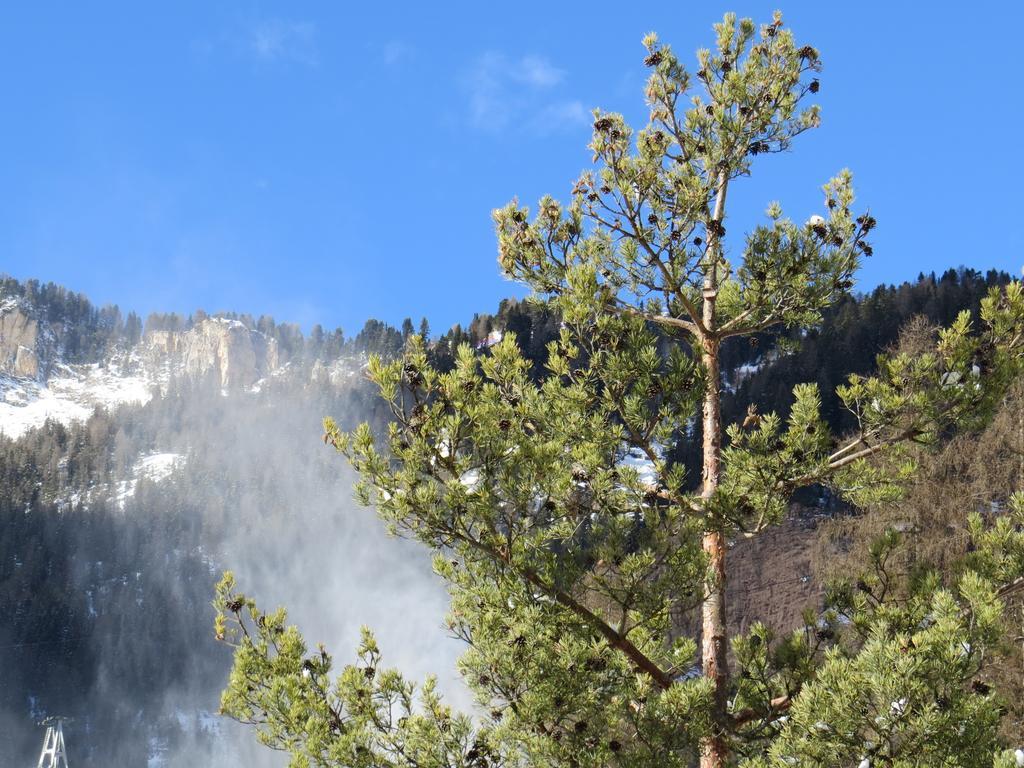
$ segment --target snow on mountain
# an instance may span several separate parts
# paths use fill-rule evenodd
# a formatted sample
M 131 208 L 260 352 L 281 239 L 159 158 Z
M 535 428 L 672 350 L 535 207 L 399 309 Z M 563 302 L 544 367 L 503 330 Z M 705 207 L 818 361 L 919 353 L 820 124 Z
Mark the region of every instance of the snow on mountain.
M 181 454 L 173 453 L 154 453 L 143 457 L 134 465 L 131 476 L 117 484 L 114 500 L 119 508 L 123 509 L 128 499 L 134 495 L 140 480 L 144 478 L 155 482 L 159 482 L 169 477 L 176 467 L 184 463 L 185 459 Z
M 157 392 L 165 394 L 180 381 L 219 383 L 222 396 L 238 393 L 259 394 L 269 385 L 309 384 L 347 387 L 365 364 L 365 355 L 313 361 L 312 370 L 294 350 L 295 341 L 281 353 L 276 336 L 231 317 L 200 315 L 183 328 L 179 321 L 167 327 L 148 328 L 139 338 L 140 322 L 133 334 L 112 332 L 115 315 L 91 314 L 81 308 L 85 298 L 65 295 L 53 287 L 31 291 L 0 281 L 0 288 L 14 293 L 0 296 L 0 434 L 15 439 L 51 419 L 65 424 L 84 421 L 99 407 L 107 410 L 123 405 L 148 403 Z
M 0 434 L 15 438 L 51 419 L 66 424 L 87 419 L 96 407 L 110 408 L 125 404 L 144 404 L 150 400 L 155 382 L 144 375 L 130 374 L 114 363 L 104 364 L 77 365 L 77 366 L 58 365 L 46 382 L 0 374 Z
M 136 474 L 140 477 L 145 477 L 156 482 L 166 479 L 173 471 L 176 466 L 185 459 L 181 454 L 173 453 L 153 453 L 142 458 L 136 465 Z
M 79 505 L 88 510 L 90 502 L 100 499 L 110 500 L 120 509 L 124 509 L 128 500 L 135 494 L 140 480 L 145 479 L 155 482 L 161 482 L 167 479 L 174 471 L 185 463 L 186 457 L 181 454 L 169 452 L 154 452 L 141 457 L 134 464 L 128 477 L 115 483 L 112 487 L 107 484 L 92 485 L 85 492 L 74 492 L 55 500 L 58 509 L 65 511 Z
M 656 487 L 659 482 L 659 474 L 657 468 L 643 450 L 637 447 L 627 446 L 623 457 L 617 462 L 616 466 L 632 469 L 637 473 L 640 484 L 645 487 Z M 657 448 L 657 452 L 660 458 L 661 449 Z

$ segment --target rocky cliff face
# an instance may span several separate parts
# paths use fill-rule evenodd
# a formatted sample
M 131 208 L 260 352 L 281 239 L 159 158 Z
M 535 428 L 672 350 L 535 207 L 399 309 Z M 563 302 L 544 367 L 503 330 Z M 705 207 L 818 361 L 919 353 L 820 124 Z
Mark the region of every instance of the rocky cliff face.
M 19 378 L 38 378 L 40 374 L 39 331 L 38 323 L 17 302 L 7 302 L 0 309 L 0 372 Z
M 224 389 L 236 390 L 249 387 L 278 368 L 280 364 L 276 340 L 248 328 L 239 321 L 213 317 L 203 319 L 186 332 L 157 331 L 149 332 L 139 350 L 144 367 L 151 372 L 166 370 L 191 378 L 200 378 L 213 374 Z M 52 367 L 64 363 L 59 352 L 60 329 L 41 324 L 29 309 L 17 300 L 9 300 L 0 305 L 0 373 L 18 379 L 34 379 L 44 384 Z
M 156 331 L 147 334 L 145 344 L 147 361 L 153 366 L 169 362 L 173 369 L 189 377 L 200 378 L 212 374 L 217 377 L 222 388 L 233 390 L 249 387 L 279 367 L 277 341 L 249 328 L 238 321 L 221 318 L 205 318 L 186 332 Z
M 19 294 L 0 296 L 0 434 L 14 438 L 53 419 L 66 424 L 87 419 L 97 407 L 111 410 L 123 405 L 148 403 L 152 398 L 192 379 L 217 386 L 221 394 L 258 395 L 265 387 L 284 390 L 312 386 L 338 390 L 358 384 L 366 356 L 348 356 L 310 363 L 301 352 L 281 353 L 275 336 L 254 330 L 238 320 L 201 315 L 188 330 L 149 330 L 141 340 L 132 335 L 111 333 L 103 317 L 70 299 L 69 307 L 35 306 L 27 296 Z

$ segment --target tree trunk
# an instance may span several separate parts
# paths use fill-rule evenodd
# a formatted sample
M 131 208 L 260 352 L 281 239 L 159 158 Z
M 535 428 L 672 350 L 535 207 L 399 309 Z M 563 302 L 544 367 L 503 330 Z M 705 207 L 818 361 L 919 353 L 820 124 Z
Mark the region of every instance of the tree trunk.
M 726 544 L 721 531 L 709 529 L 703 536 L 703 549 L 708 558 L 708 575 L 702 607 L 702 672 L 714 684 L 713 733 L 701 742 L 701 768 L 724 768 L 729 752 L 725 739 L 729 677 L 728 671 L 725 590 L 726 581 L 725 566 Z M 721 256 L 721 230 L 719 226 L 709 227 L 708 254 L 710 259 L 703 284 L 703 314 L 702 359 L 706 377 L 703 407 L 703 437 L 702 498 L 708 500 L 719 486 L 722 431 L 720 404 L 721 381 L 719 351 L 721 343 L 716 334 L 717 266 Z M 723 221 L 728 179 L 720 175 L 712 220 L 719 225 Z
M 703 538 L 703 548 L 708 558 L 708 579 L 702 609 L 702 673 L 714 682 L 714 719 L 717 733 L 702 744 L 701 768 L 720 768 L 724 766 L 728 751 L 721 733 L 726 717 L 728 689 L 728 681 L 725 588 L 725 566 L 726 544 L 721 531 L 707 531 Z M 718 348 L 716 343 L 705 347 L 703 359 L 708 379 L 703 408 L 703 474 L 702 497 L 708 499 L 718 487 L 720 468 L 721 432 Z

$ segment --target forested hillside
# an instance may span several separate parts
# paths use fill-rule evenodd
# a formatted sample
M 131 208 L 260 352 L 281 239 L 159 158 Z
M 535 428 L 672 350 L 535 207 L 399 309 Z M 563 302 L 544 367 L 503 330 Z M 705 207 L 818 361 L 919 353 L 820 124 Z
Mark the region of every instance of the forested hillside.
M 66 426 L 53 421 L 15 441 L 0 437 L 0 473 L 4 489 L 0 510 L 0 652 L 7 661 L 0 672 L 1 742 L 20 746 L 15 753 L 27 761 L 41 738 L 32 722 L 48 712 L 76 717 L 68 732 L 79 765 L 144 765 L 156 749 L 172 755 L 187 743 L 206 750 L 221 727 L 215 721 L 217 685 L 229 660 L 209 634 L 211 589 L 226 562 L 274 562 L 305 549 L 307 564 L 325 566 L 310 525 L 336 532 L 340 551 L 348 550 L 335 499 L 345 502 L 345 474 L 318 448 L 317 429 L 322 412 L 370 413 L 357 388 L 344 394 L 311 387 L 294 394 L 279 391 L 240 402 L 197 387 L 152 400 L 144 406 L 96 413 L 86 422 Z M 305 449 L 300 461 L 292 452 Z
M 358 371 L 366 354 L 397 355 L 414 329 L 410 320 L 399 330 L 373 319 L 352 339 L 314 327 L 309 335 L 269 319 L 226 315 L 278 340 L 290 370 L 254 391 L 225 395 L 214 381 L 175 377 L 146 404 L 96 410 L 85 422 L 50 422 L 15 439 L 0 437 L 0 650 L 0 743 L 15 745 L 12 754 L 24 761 L 31 759 L 41 736 L 32 723 L 47 713 L 78 718 L 67 727 L 76 765 L 144 765 L 155 756 L 177 765 L 215 754 L 228 726 L 213 717 L 231 657 L 210 634 L 212 587 L 225 567 L 250 573 L 252 582 L 293 602 L 296 583 L 311 584 L 308 615 L 331 614 L 322 625 L 349 630 L 370 619 L 357 611 L 366 601 L 353 597 L 353 608 L 339 609 L 336 594 L 349 595 L 362 588 L 351 578 L 385 562 L 392 573 L 383 580 L 420 606 L 419 627 L 439 628 L 444 602 L 422 559 L 400 567 L 379 552 L 380 534 L 352 521 L 349 471 L 319 441 L 321 416 L 332 415 L 349 427 L 367 418 L 381 429 L 389 416 L 360 375 L 333 381 L 314 372 L 340 363 Z M 723 354 L 727 391 L 723 408 L 727 420 L 741 420 L 749 405 L 787 412 L 794 383 L 818 380 L 825 394 L 852 372 L 871 372 L 875 362 L 868 350 L 893 345 L 905 323 L 918 316 L 946 324 L 963 308 L 975 312 L 988 288 L 1008 282 L 1006 274 L 952 270 L 843 300 L 792 353 L 785 334 L 760 334 L 754 344 L 728 344 Z M 147 332 L 187 330 L 206 316 L 151 315 L 143 328 L 131 312 L 124 320 L 116 308 L 95 309 L 85 298 L 60 288 L 7 280 L 4 295 L 23 301 L 36 317 L 64 328 L 61 364 L 101 362 L 106 355 L 142 344 Z M 546 377 L 547 346 L 559 333 L 560 319 L 550 307 L 512 300 L 430 340 L 430 357 L 440 369 L 451 369 L 458 344 L 468 344 L 484 356 L 500 334 L 514 334 L 529 360 L 535 380 Z M 700 428 L 679 433 L 671 454 L 695 481 L 692 462 Z M 850 426 L 833 398 L 825 397 L 824 414 L 839 432 Z M 818 599 L 819 573 L 807 589 L 779 593 L 776 599 Z M 810 552 L 818 535 L 813 522 L 796 529 L 803 550 Z M 828 515 L 858 521 L 854 509 L 834 507 Z M 774 559 L 767 549 L 752 554 L 747 567 Z M 802 606 L 779 606 L 797 616 Z

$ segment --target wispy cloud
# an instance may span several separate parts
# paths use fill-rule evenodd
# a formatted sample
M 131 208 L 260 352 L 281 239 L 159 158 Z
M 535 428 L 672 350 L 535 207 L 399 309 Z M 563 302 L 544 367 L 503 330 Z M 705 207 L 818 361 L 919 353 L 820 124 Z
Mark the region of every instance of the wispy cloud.
M 548 134 L 575 127 L 588 125 L 591 121 L 591 115 L 580 100 L 567 100 L 546 105 L 530 120 L 529 127 L 536 132 L 542 134 Z
M 399 65 L 412 57 L 414 50 L 410 45 L 400 40 L 390 40 L 384 45 L 382 53 L 385 65 L 391 67 Z
M 525 56 L 508 68 L 508 75 L 516 81 L 524 83 L 537 88 L 549 88 L 561 82 L 564 77 L 564 71 L 556 68 L 547 60 L 538 56 Z
M 492 51 L 481 55 L 464 75 L 463 84 L 468 97 L 469 124 L 480 130 L 498 132 L 515 123 L 536 131 L 548 133 L 586 121 L 586 113 L 579 101 L 555 97 L 553 92 L 565 81 L 565 72 L 542 56 L 532 55 L 512 58 L 503 53 Z
M 251 29 L 249 39 L 249 51 L 262 61 L 288 61 L 311 65 L 316 63 L 318 55 L 316 26 L 309 22 L 272 19 L 258 22 Z

